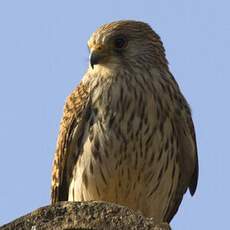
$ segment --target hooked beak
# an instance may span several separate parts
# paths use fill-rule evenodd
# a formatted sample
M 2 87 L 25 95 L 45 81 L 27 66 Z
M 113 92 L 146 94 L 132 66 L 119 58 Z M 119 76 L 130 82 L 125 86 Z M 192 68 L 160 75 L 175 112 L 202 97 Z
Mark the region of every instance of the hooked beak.
M 102 59 L 104 59 L 106 57 L 105 53 L 101 52 L 103 51 L 93 50 L 90 54 L 90 64 L 92 68 L 93 69 L 94 69 L 94 65 L 96 65 L 100 63 Z

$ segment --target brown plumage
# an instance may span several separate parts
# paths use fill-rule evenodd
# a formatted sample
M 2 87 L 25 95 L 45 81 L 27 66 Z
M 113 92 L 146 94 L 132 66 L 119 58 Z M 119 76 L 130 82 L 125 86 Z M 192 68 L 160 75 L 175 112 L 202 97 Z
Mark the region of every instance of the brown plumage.
M 75 201 L 98 200 L 108 201 L 121 204 L 140 211 L 146 216 L 153 217 L 158 221 L 165 221 L 169 222 L 176 213 L 185 192 L 189 188 L 192 196 L 196 190 L 198 174 L 198 164 L 195 134 L 190 109 L 177 84 L 169 70 L 163 46 L 159 36 L 146 23 L 134 21 L 119 21 L 101 26 L 91 37 L 88 43 L 91 54 L 89 67 L 80 84 L 67 99 L 59 132 L 52 174 L 52 203 L 65 200 Z

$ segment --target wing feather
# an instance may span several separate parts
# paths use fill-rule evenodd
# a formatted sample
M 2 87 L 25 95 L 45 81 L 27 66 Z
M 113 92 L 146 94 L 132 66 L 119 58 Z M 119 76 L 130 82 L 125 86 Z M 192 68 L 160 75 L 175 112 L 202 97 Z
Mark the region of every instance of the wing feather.
M 184 194 L 187 190 L 188 187 L 192 196 L 195 192 L 198 178 L 198 162 L 197 149 L 195 133 L 194 127 L 189 108 L 187 107 L 186 111 L 181 115 L 176 114 L 173 121 L 175 126 L 176 131 L 176 135 L 178 146 L 178 153 L 177 163 L 179 164 L 180 172 L 179 180 L 177 186 L 177 188 L 172 198 L 165 216 L 165 220 L 169 222 L 173 217 L 176 213 L 183 198 Z
M 71 175 L 67 175 L 67 172 L 71 172 L 71 170 L 67 170 L 67 165 L 72 168 L 74 163 L 77 159 L 80 151 L 79 149 L 76 150 L 78 143 L 82 136 L 82 127 L 85 120 L 86 114 L 88 110 L 89 102 L 89 94 L 87 86 L 81 82 L 78 86 L 67 99 L 64 108 L 63 116 L 61 122 L 58 137 L 56 150 L 53 163 L 52 174 L 51 200 L 52 204 L 53 204 L 59 201 L 68 200 L 68 184 L 70 180 Z M 70 164 L 67 163 L 71 160 L 75 161 Z

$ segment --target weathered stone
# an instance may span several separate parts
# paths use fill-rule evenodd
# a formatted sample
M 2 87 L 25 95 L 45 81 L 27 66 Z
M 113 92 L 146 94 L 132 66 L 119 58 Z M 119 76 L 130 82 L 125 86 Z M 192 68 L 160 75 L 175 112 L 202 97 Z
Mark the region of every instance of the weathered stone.
M 91 230 L 110 229 L 145 230 L 145 229 L 152 230 L 166 230 L 170 229 L 169 225 L 164 223 L 155 223 L 152 218 L 145 218 L 140 214 L 134 211 L 122 206 L 110 203 L 102 202 L 62 202 L 52 205 L 40 208 L 1 227 L 0 228 L 2 230 L 41 230 L 45 229 L 68 230 Z

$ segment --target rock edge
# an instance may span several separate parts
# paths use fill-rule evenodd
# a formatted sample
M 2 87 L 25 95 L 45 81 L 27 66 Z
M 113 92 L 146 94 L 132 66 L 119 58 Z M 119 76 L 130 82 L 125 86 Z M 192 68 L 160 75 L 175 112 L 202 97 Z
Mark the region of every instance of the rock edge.
M 171 229 L 168 224 L 164 223 L 155 223 L 152 218 L 145 218 L 140 214 L 126 207 L 110 203 L 104 202 L 60 202 L 54 205 L 45 206 L 38 209 L 7 224 L 0 227 L 1 230 L 41 230 L 45 229 L 68 230 L 89 230 L 112 229 L 143 230 L 147 229 L 150 230 L 169 230 Z

